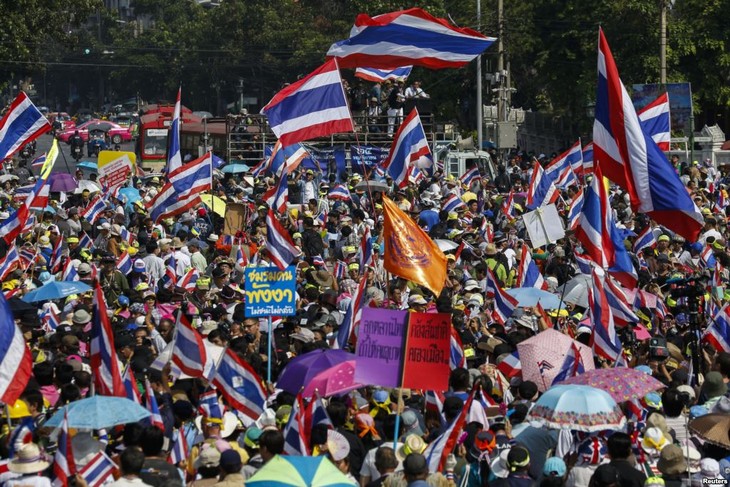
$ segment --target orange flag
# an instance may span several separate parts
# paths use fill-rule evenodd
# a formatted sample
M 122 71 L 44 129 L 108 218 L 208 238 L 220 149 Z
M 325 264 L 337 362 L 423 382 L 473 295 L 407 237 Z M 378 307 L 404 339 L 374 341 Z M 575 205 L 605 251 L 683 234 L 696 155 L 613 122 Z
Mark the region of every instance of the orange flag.
M 384 266 L 386 270 L 393 274 L 423 286 L 438 296 L 444 286 L 447 275 L 447 258 L 425 231 L 421 228 L 389 198 L 383 196 L 384 218 Z

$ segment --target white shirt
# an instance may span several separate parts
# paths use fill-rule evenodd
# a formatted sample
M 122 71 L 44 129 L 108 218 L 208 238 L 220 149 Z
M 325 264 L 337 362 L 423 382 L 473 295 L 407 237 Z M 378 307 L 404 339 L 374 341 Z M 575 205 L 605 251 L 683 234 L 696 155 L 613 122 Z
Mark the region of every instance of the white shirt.
M 5 487 L 51 487 L 52 485 L 51 480 L 47 477 L 36 474 L 23 474 L 25 475 L 11 474 L 17 476 L 3 482 Z
M 410 86 L 406 89 L 404 94 L 406 98 L 429 98 L 429 95 L 425 93 L 423 89 L 419 87 L 418 88 L 412 87 L 414 86 Z
M 108 483 L 108 487 L 153 487 L 148 484 L 144 483 L 141 478 L 137 477 L 130 479 L 124 477 L 120 477 L 119 479 L 109 484 Z
M 191 267 L 191 261 L 189 256 L 181 251 L 177 250 L 173 254 L 176 261 L 176 274 L 179 276 L 183 276 L 188 268 Z

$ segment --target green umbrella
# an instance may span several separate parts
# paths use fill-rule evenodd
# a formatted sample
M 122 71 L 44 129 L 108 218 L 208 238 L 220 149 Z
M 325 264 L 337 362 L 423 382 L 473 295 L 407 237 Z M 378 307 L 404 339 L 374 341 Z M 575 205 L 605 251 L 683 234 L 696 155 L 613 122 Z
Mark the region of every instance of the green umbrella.
M 277 455 L 268 462 L 254 475 L 246 483 L 246 487 L 352 487 L 352 482 L 327 459 L 322 456 L 311 457 L 299 456 L 285 456 Z

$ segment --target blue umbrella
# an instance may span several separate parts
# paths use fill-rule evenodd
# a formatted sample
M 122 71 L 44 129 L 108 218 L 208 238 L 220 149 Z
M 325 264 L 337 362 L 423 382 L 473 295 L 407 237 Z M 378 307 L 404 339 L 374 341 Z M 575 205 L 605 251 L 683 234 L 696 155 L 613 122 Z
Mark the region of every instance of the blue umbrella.
M 58 410 L 54 416 L 43 425 L 56 428 L 61 425 L 66 409 L 68 413 L 68 425 L 73 428 L 94 429 L 110 428 L 119 425 L 137 422 L 150 416 L 150 412 L 133 401 L 122 397 L 102 396 L 98 395 L 72 402 Z
M 543 308 L 548 309 L 554 309 L 560 307 L 560 298 L 551 293 L 534 287 L 527 287 L 523 288 L 516 288 L 507 290 L 507 293 L 518 300 L 518 306 L 523 307 L 533 307 L 537 305 L 538 301 Z
M 608 392 L 593 387 L 582 385 L 558 385 L 550 388 L 541 396 L 530 411 L 527 419 L 539 422 L 550 428 L 560 428 L 591 433 L 609 429 L 620 428 L 625 422 L 625 418 L 620 408 Z
M 90 161 L 82 161 L 76 164 L 77 169 L 79 169 L 86 170 L 94 172 L 98 172 L 98 167 L 97 163 Z
M 249 171 L 249 167 L 244 164 L 228 164 L 221 169 L 223 173 L 233 174 L 240 173 L 244 173 Z
M 81 294 L 91 290 L 90 286 L 84 283 L 76 281 L 53 281 L 43 286 L 28 293 L 23 297 L 23 301 L 28 302 L 33 302 L 60 299 L 75 294 Z
M 123 201 L 125 205 L 125 209 L 129 210 L 132 204 L 142 199 L 138 189 L 133 187 L 122 187 L 118 193 L 119 199 Z

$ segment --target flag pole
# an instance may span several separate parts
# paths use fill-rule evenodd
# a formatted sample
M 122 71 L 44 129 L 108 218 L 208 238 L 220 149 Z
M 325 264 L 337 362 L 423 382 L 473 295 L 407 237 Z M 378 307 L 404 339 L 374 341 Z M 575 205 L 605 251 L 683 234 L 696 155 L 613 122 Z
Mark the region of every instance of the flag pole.
M 269 385 L 271 384 L 272 366 L 272 337 L 273 333 L 271 315 L 267 316 L 268 326 L 267 352 L 267 381 Z
M 542 208 L 537 208 L 536 213 L 537 216 L 540 223 L 541 229 L 542 229 L 545 236 L 546 241 L 549 245 L 550 241 L 549 236 L 542 217 Z
M 400 405 L 402 401 L 402 396 L 403 392 L 401 387 L 399 387 L 398 390 L 396 406 L 396 415 L 394 436 L 393 445 L 393 450 L 397 452 L 397 446 L 399 435 L 401 416 Z

